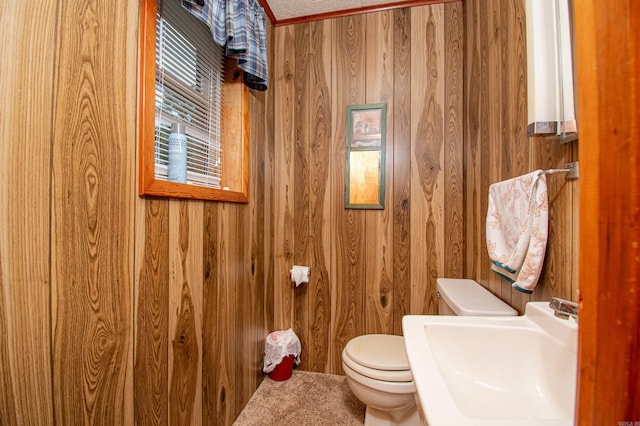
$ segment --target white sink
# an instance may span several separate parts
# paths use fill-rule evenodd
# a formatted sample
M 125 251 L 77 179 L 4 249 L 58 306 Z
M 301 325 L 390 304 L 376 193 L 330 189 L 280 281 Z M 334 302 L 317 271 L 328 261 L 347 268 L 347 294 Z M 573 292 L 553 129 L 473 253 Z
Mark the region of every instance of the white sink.
M 566 320 L 555 317 L 547 302 L 529 302 L 524 315 L 517 317 L 474 317 L 409 315 L 403 318 L 403 332 L 407 354 L 417 391 L 417 399 L 430 426 L 497 425 L 573 425 L 577 366 L 577 322 L 571 318 Z

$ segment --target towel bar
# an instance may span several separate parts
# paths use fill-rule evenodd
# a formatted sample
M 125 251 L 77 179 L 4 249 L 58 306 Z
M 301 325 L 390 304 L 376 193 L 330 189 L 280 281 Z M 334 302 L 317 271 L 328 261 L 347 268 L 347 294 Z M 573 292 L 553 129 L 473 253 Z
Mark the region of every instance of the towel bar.
M 579 162 L 570 162 L 572 163 L 567 163 L 563 169 L 549 169 L 544 171 L 544 175 L 545 174 L 567 173 L 566 179 L 579 179 Z

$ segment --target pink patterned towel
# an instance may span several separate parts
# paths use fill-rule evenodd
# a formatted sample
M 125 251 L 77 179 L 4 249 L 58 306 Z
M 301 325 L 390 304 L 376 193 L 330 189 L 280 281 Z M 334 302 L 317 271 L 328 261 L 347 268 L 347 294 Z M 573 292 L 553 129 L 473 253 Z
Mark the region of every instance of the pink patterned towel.
M 525 293 L 531 293 L 536 285 L 543 265 L 548 235 L 548 203 L 546 178 L 542 169 L 528 174 L 493 184 L 489 187 L 489 194 L 486 227 L 487 249 L 492 262 L 491 269 L 496 273 L 511 283 L 514 288 Z

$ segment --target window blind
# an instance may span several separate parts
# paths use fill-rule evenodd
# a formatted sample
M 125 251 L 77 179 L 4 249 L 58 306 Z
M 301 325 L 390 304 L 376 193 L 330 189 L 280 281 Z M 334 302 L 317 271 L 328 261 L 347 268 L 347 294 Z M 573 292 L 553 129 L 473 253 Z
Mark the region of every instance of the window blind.
M 178 0 L 158 1 L 158 13 L 156 19 L 156 68 L 155 101 L 155 179 L 168 180 L 168 141 L 172 123 L 184 123 L 187 140 L 187 183 L 210 187 L 219 188 L 222 168 L 221 120 L 222 108 L 222 86 L 224 79 L 224 50 L 214 42 L 208 28 L 186 10 L 181 7 Z

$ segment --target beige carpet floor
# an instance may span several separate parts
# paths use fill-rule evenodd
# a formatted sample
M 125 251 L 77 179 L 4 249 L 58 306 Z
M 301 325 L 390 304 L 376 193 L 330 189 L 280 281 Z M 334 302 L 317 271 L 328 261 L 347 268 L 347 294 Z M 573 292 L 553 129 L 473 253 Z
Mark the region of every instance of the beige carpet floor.
M 234 423 L 235 426 L 272 425 L 319 425 L 363 425 L 365 410 L 365 406 L 356 398 L 348 387 L 344 376 L 317 373 L 294 370 L 292 377 L 285 381 L 274 381 L 266 377 L 260 385 Z

